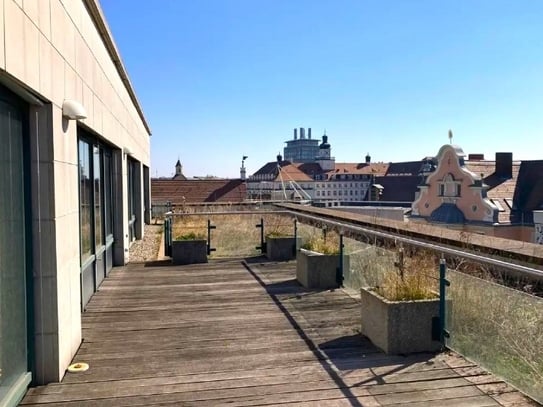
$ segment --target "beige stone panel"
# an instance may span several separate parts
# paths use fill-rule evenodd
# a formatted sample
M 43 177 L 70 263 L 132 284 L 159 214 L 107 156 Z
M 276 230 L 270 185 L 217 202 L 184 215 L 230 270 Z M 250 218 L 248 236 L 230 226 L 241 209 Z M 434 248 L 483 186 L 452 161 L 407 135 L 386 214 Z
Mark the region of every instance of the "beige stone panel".
M 94 107 L 93 109 L 94 94 L 90 88 L 87 84 L 83 83 L 82 88 L 83 94 L 82 103 L 87 113 L 87 119 L 83 120 L 85 124 L 92 128 L 93 126 L 93 122 L 94 114 L 93 116 Z
M 54 139 L 53 148 L 54 160 L 57 161 L 77 165 L 77 122 L 74 120 L 68 120 L 62 117 L 62 112 L 61 107 L 53 106 L 53 123 Z
M 4 30 L 4 20 L 3 15 L 1 19 L 0 17 L 0 67 L 1 69 L 5 69 L 5 51 Z M 5 0 L 0 0 L 0 7 L 3 13 L 4 9 L 4 4 Z
M 51 74 L 52 80 L 51 84 L 52 88 L 52 100 L 57 106 L 61 107 L 64 99 L 65 91 L 65 62 L 59 53 L 55 48 L 51 48 Z
M 61 2 L 65 8 L 66 12 L 73 24 L 76 28 L 80 26 L 81 16 L 81 8 L 84 6 L 82 1 L 66 0 L 61 0 Z
M 92 85 L 93 77 L 93 69 L 94 61 L 91 52 L 83 38 L 80 34 L 76 34 L 76 62 L 75 69 L 76 71 L 88 85 Z
M 51 28 L 51 41 L 53 45 L 64 58 L 66 51 L 66 36 L 68 33 L 67 26 L 68 20 L 64 8 L 59 0 L 50 0 L 50 10 L 51 16 L 50 20 Z
M 40 66 L 39 61 L 40 57 L 39 48 L 39 30 L 29 18 L 25 17 L 24 29 L 25 31 L 25 44 L 24 48 L 25 52 L 25 74 L 26 84 L 35 89 L 39 89 L 40 83 L 40 71 L 39 73 Z
M 95 63 L 94 65 L 93 72 L 93 83 L 91 87 L 93 91 L 93 93 L 99 97 L 102 93 L 102 88 L 104 80 L 103 75 L 103 71 L 102 71 L 100 66 Z
M 78 167 L 75 165 L 57 161 L 54 162 L 55 186 L 55 210 L 56 218 L 68 215 L 78 211 L 78 192 L 77 188 L 78 182 Z M 64 251 L 64 246 L 62 250 Z
M 64 64 L 65 75 L 64 73 L 65 82 L 65 86 L 64 99 L 73 99 L 77 100 L 77 93 L 76 89 L 77 83 L 76 78 L 76 74 L 72 67 L 67 63 Z
M 50 43 L 44 35 L 40 33 L 39 36 L 39 92 L 48 99 L 52 99 L 52 51 L 52 47 Z
M 103 110 L 102 121 L 102 131 L 101 135 L 109 140 L 113 137 L 114 137 L 115 131 L 114 132 L 115 126 L 114 121 L 115 121 L 112 115 L 107 108 Z
M 36 26 L 39 26 L 39 2 L 42 0 L 22 0 L 23 4 L 23 9 L 27 16 L 34 22 Z
M 59 51 L 62 56 L 72 67 L 75 66 L 75 28 L 65 9 L 59 0 L 51 0 L 51 22 L 52 42 L 55 48 Z
M 20 8 L 22 9 L 23 7 L 23 0 L 13 0 L 13 1 L 15 4 L 16 5 Z
M 102 134 L 102 129 L 103 111 L 104 109 L 103 104 L 99 98 L 98 98 L 95 93 L 94 97 L 93 106 L 94 110 L 93 111 L 93 128 L 98 134 Z
M 51 7 L 50 0 L 34 0 L 38 4 L 39 10 L 39 20 L 38 22 L 40 30 L 47 39 L 51 40 Z
M 77 28 L 84 41 L 90 49 L 92 45 L 92 40 L 91 40 L 94 30 L 95 32 L 95 27 L 91 19 L 91 18 L 85 9 L 81 14 L 81 19 L 80 24 Z
M 25 68 L 24 50 L 25 18 L 23 11 L 13 0 L 4 0 L 4 13 L 5 35 L 5 66 L 7 71 L 11 74 L 24 82 Z
M 58 284 L 58 297 L 59 328 L 58 332 L 59 346 L 59 355 L 58 366 L 61 377 L 69 365 L 75 353 L 74 348 L 78 349 L 73 343 L 77 341 L 79 345 L 81 338 L 81 323 L 73 325 L 73 321 L 77 321 L 77 315 L 80 320 L 80 305 L 78 299 L 79 295 L 78 290 L 73 292 L 73 274 L 79 273 L 78 257 L 76 262 L 75 259 L 59 266 L 59 271 L 57 280 Z M 66 218 L 66 222 L 73 223 L 73 217 Z
M 75 77 L 75 99 L 81 103 L 82 103 L 83 99 L 83 81 L 81 77 L 76 72 Z

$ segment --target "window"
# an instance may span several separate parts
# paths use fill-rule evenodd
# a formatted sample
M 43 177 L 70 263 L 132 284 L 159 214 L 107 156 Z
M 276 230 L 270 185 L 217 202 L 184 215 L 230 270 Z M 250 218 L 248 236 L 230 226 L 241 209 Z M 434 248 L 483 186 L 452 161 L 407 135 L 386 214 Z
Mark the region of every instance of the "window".
M 127 159 L 128 181 L 127 180 L 128 190 L 128 214 L 127 212 L 129 223 L 129 241 L 132 241 L 136 239 L 135 233 L 136 205 L 135 199 L 136 193 L 135 176 L 136 178 L 136 162 L 131 159 Z
M 461 181 L 455 180 L 452 174 L 448 173 L 439 184 L 439 196 L 446 197 L 461 197 Z
M 101 151 L 97 146 L 93 146 L 93 176 L 94 198 L 94 217 L 95 243 L 97 247 L 104 245 L 104 231 L 102 213 L 102 191 L 103 186 L 102 183 L 102 156 Z
M 80 240 L 81 262 L 85 262 L 94 253 L 93 234 L 94 236 L 93 218 L 92 189 L 93 179 L 92 175 L 90 145 L 86 142 L 80 139 L 79 144 L 79 184 L 80 206 Z
M 80 236 L 80 252 L 82 265 L 102 247 L 113 242 L 113 224 L 112 155 L 109 149 L 92 138 L 90 134 L 81 130 L 83 136 L 78 140 L 79 175 Z

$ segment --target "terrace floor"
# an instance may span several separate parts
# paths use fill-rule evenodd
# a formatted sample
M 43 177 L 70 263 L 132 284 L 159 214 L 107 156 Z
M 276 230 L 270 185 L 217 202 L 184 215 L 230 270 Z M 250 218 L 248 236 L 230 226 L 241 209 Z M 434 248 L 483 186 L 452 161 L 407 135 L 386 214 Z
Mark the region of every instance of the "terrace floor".
M 306 291 L 295 282 L 295 263 L 272 263 L 257 258 L 244 263 L 240 260 L 213 261 L 205 265 L 175 266 L 162 262 L 135 264 L 113 270 L 89 304 L 82 318 L 84 340 L 74 360 L 89 363 L 90 369 L 83 373 L 67 373 L 62 382 L 30 389 L 21 405 L 66 406 L 142 406 L 165 405 L 190 406 L 244 406 L 267 405 L 325 406 L 508 406 L 535 405 L 514 389 L 453 352 L 434 355 L 386 356 L 358 334 L 359 302 L 342 290 L 326 291 Z

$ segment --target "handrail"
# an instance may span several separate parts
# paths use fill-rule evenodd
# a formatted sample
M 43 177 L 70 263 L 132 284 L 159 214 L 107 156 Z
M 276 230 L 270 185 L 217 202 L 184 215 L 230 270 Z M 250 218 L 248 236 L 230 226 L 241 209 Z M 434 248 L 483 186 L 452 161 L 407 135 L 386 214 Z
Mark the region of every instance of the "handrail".
M 374 230 L 367 228 L 336 221 L 326 219 L 315 216 L 297 212 L 289 211 L 293 215 L 298 218 L 303 218 L 331 226 L 357 233 L 362 233 L 383 238 L 392 239 L 413 246 L 431 250 L 454 256 L 462 257 L 488 265 L 509 269 L 519 273 L 527 275 L 533 278 L 543 279 L 543 271 L 538 269 L 528 267 L 493 258 L 487 257 L 437 244 L 425 242 L 393 233 Z
M 258 210 L 254 211 L 230 211 L 208 212 L 184 213 L 166 212 L 165 217 L 198 216 L 231 215 L 248 215 L 277 214 L 288 215 L 298 219 L 305 219 L 341 229 L 344 231 L 354 232 L 396 241 L 412 246 L 430 250 L 451 256 L 466 258 L 487 265 L 507 269 L 539 280 L 543 280 L 543 270 L 521 265 L 459 249 L 455 249 L 441 244 L 431 243 L 391 232 L 385 232 L 334 220 L 295 211 L 291 210 Z

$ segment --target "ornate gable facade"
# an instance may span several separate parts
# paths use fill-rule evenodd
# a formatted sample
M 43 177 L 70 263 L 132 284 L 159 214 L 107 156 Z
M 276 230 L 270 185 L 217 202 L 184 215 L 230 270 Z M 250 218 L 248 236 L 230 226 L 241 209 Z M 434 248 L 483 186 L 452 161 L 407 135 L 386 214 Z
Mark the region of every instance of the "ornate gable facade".
M 412 205 L 412 216 L 425 218 L 431 222 L 454 223 L 494 223 L 498 222 L 499 209 L 487 198 L 486 192 L 487 188 L 480 175 L 474 173 L 467 169 L 464 163 L 465 154 L 460 147 L 452 145 L 444 145 L 439 151 L 437 158 L 437 169 L 429 176 L 424 184 L 419 186 L 419 195 Z

